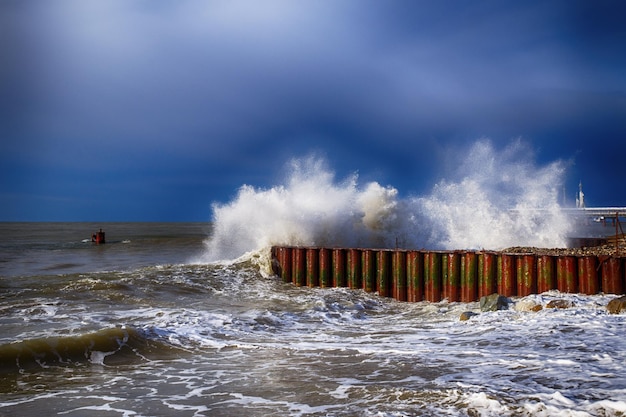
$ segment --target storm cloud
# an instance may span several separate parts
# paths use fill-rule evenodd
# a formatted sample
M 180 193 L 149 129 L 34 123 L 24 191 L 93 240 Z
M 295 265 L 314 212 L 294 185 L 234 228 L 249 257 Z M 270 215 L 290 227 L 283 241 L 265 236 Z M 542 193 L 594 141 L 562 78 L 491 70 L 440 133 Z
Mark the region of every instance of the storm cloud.
M 270 186 L 286 159 L 311 152 L 323 152 L 341 176 L 356 171 L 408 193 L 420 193 L 442 174 L 437 158 L 484 136 L 503 146 L 518 136 L 530 141 L 544 160 L 572 159 L 571 186 L 583 180 L 598 205 L 626 205 L 626 186 L 617 179 L 626 149 L 626 29 L 621 2 L 389 1 L 267 1 L 65 1 L 7 1 L 0 3 L 0 41 L 5 63 L 0 68 L 1 199 L 0 220 L 208 220 L 211 201 L 226 201 L 243 184 Z

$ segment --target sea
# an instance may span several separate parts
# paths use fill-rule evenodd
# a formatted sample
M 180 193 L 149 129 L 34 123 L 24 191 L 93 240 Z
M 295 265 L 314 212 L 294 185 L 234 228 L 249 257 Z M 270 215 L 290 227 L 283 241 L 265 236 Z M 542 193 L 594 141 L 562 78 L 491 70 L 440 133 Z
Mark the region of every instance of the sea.
M 0 416 L 14 416 L 288 416 L 626 416 L 626 315 L 608 315 L 606 305 L 616 294 L 585 295 L 550 292 L 531 296 L 532 300 L 543 305 L 556 298 L 570 300 L 574 307 L 532 312 L 514 308 L 525 300 L 512 298 L 509 310 L 480 313 L 479 303 L 407 303 L 348 288 L 307 288 L 285 283 L 271 273 L 269 247 L 252 250 L 231 259 L 208 260 L 206 253 L 214 243 L 215 223 L 0 223 Z M 91 242 L 91 235 L 102 227 L 107 243 L 99 245 Z M 466 310 L 479 313 L 466 322 L 459 319 Z
M 338 180 L 326 160 L 315 155 L 291 160 L 273 187 L 242 185 L 231 201 L 213 203 L 204 223 L 0 223 L 0 416 L 194 417 L 207 416 L 391 416 L 626 416 L 626 315 L 609 315 L 605 307 L 617 294 L 582 295 L 548 292 L 510 301 L 508 310 L 480 312 L 479 303 L 439 302 L 401 302 L 357 289 L 297 287 L 276 277 L 270 269 L 271 245 L 427 249 L 499 249 L 515 246 L 562 247 L 574 232 L 559 203 L 566 163 L 558 161 L 538 166 L 524 142 L 516 141 L 501 151 L 486 140 L 479 140 L 448 164 L 454 171 L 417 196 L 374 181 L 360 184 L 357 173 Z M 553 299 L 566 299 L 573 307 L 564 309 L 545 308 Z M 107 243 L 93 244 L 91 235 L 102 228 Z M 536 313 L 519 307 L 535 303 L 545 307 Z M 459 319 L 467 311 L 478 313 L 465 322 Z

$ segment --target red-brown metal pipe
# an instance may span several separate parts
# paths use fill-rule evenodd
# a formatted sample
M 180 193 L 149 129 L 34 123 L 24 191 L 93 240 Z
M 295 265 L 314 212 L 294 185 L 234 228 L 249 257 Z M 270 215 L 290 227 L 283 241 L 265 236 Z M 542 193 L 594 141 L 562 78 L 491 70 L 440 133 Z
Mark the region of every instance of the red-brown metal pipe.
M 529 254 L 521 254 L 516 257 L 517 296 L 525 296 L 536 293 L 536 276 L 535 255 Z
M 410 302 L 419 302 L 423 300 L 424 294 L 424 283 L 423 254 L 419 251 L 409 251 L 407 254 L 407 300 Z
M 497 291 L 497 254 L 490 252 L 482 252 L 478 254 L 478 298 L 492 294 Z
M 306 285 L 306 248 L 295 247 L 297 248 L 293 248 L 292 257 L 292 281 L 295 285 L 300 286 Z
M 275 273 L 281 278 L 283 282 L 292 282 L 292 248 L 288 247 L 276 247 L 275 250 L 277 261 L 277 267 Z
M 361 251 L 358 249 L 347 249 L 347 273 L 348 287 L 352 289 L 362 289 L 361 272 Z
M 391 292 L 394 299 L 401 301 L 407 301 L 407 270 L 406 251 L 394 250 L 392 256 L 392 288 Z
M 332 249 L 332 282 L 334 287 L 346 287 L 346 258 L 344 249 Z
M 319 276 L 318 278 L 319 270 L 319 250 L 316 248 L 306 248 L 306 285 L 310 287 L 314 287 L 319 285 Z
M 578 292 L 577 262 L 576 256 L 559 256 L 557 259 L 557 288 L 560 292 L 569 293 L 574 293 Z
M 556 279 L 556 271 L 555 260 L 553 256 L 549 255 L 539 255 L 537 258 L 537 292 L 541 293 L 556 289 L 557 288 Z
M 324 288 L 332 286 L 332 254 L 330 249 L 326 248 L 319 248 L 319 285 Z
M 319 284 L 319 269 L 320 265 L 319 258 L 319 250 L 316 248 L 306 248 L 306 285 L 310 287 L 317 287 Z
M 602 291 L 607 294 L 623 294 L 626 286 L 624 281 L 625 277 L 624 258 L 613 257 L 609 257 L 603 260 L 601 267 L 602 287 Z
M 424 255 L 424 276 L 425 280 L 424 287 L 424 297 L 426 301 L 435 302 L 441 301 L 441 258 L 442 254 L 439 252 L 426 252 Z
M 498 293 L 507 297 L 514 296 L 516 291 L 516 279 L 515 256 L 516 255 L 503 253 L 498 258 L 498 274 L 499 278 L 497 288 Z
M 596 294 L 599 292 L 600 284 L 600 275 L 598 272 L 598 260 L 596 256 L 583 256 L 578 258 L 578 271 L 579 291 L 584 294 Z
M 461 289 L 461 302 L 472 302 L 477 300 L 477 275 L 478 267 L 476 252 L 466 252 L 463 257 L 462 266 Z
M 391 285 L 390 286 L 391 276 L 391 252 L 387 250 L 378 250 L 377 253 L 377 290 L 379 295 L 383 297 L 389 297 Z
M 376 283 L 376 253 L 371 249 L 365 249 L 362 251 L 361 268 L 363 280 L 363 289 L 368 292 L 374 292 L 377 290 Z
M 460 300 L 461 270 L 461 259 L 463 255 L 461 252 L 456 251 L 454 252 L 449 252 L 442 254 L 442 299 L 446 299 L 450 302 L 456 302 Z

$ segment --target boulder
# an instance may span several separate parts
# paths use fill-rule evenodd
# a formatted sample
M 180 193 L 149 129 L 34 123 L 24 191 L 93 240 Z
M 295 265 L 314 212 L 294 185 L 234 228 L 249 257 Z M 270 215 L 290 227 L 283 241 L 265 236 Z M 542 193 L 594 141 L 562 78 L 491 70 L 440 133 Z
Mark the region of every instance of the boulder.
M 460 317 L 460 321 L 466 321 L 470 319 L 472 317 L 477 315 L 479 314 L 470 311 L 466 311 L 466 312 L 461 313 Z
M 502 310 L 508 309 L 508 299 L 500 294 L 495 293 L 490 295 L 481 297 L 480 300 L 480 308 L 482 312 Z
M 571 301 L 563 299 L 556 299 L 549 301 L 546 306 L 546 308 L 555 308 L 562 309 L 569 308 L 573 307 L 573 303 Z
M 607 311 L 612 314 L 618 314 L 622 312 L 626 312 L 626 296 L 622 296 L 613 299 L 608 303 L 607 307 Z
M 527 312 L 531 311 L 536 312 L 541 310 L 542 306 L 539 302 L 534 299 L 529 298 L 525 298 L 516 302 L 514 307 L 516 311 Z

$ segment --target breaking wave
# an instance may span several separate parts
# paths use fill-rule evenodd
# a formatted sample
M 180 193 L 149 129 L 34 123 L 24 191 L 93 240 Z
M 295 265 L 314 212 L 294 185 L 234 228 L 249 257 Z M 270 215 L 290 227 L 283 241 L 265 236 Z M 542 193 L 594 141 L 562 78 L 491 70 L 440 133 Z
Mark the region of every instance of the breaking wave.
M 459 168 L 435 184 L 427 195 L 402 198 L 395 187 L 372 182 L 359 185 L 357 173 L 339 181 L 323 158 L 314 156 L 289 161 L 289 173 L 284 183 L 265 189 L 243 185 L 234 199 L 226 204 L 213 204 L 214 233 L 206 242 L 205 261 L 233 259 L 246 253 L 274 245 L 340 246 L 351 247 L 454 249 L 499 249 L 510 246 L 564 247 L 570 226 L 567 219 L 559 213 L 558 197 L 565 173 L 565 162 L 557 161 L 540 167 L 534 160 L 534 152 L 522 141 L 518 139 L 499 151 L 490 141 L 485 139 L 473 143 L 462 159 L 446 163 Z
M 131 328 L 109 328 L 87 334 L 36 338 L 0 345 L 0 372 L 5 373 L 24 371 L 32 371 L 52 367 L 77 366 L 89 364 L 104 365 L 115 365 L 140 362 L 153 354 L 161 355 L 174 349 L 161 342 L 150 340 L 141 332 Z

